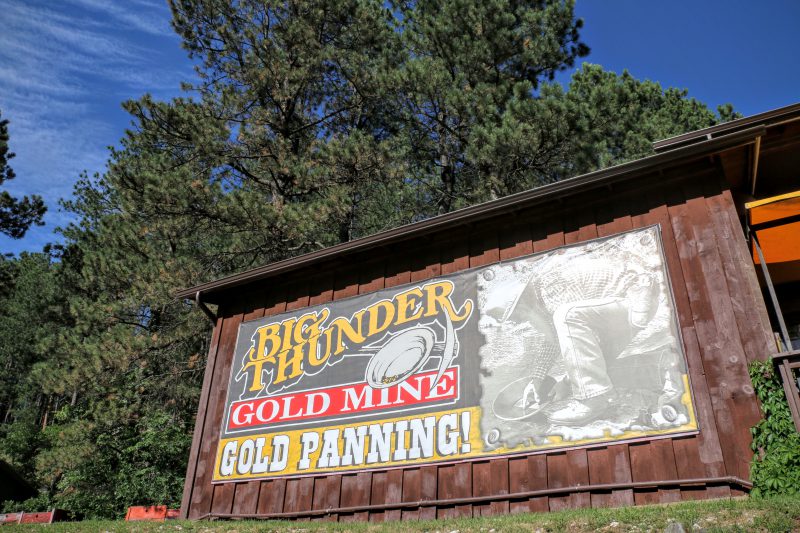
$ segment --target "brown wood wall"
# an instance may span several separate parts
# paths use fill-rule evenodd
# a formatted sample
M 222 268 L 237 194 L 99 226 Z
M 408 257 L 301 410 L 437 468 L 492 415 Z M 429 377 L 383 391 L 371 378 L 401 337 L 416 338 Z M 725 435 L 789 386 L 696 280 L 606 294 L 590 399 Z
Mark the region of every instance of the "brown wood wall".
M 342 261 L 253 284 L 237 291 L 220 309 L 210 349 L 181 512 L 190 518 L 217 515 L 268 515 L 290 513 L 314 519 L 372 521 L 444 517 L 667 502 L 742 494 L 742 486 L 732 482 L 691 482 L 656 485 L 643 482 L 732 477 L 749 479 L 750 429 L 761 416 L 747 372 L 747 362 L 775 352 L 767 313 L 730 194 L 718 168 L 704 164 L 675 175 L 644 176 L 631 186 L 587 193 L 560 204 L 542 205 L 411 240 L 392 247 L 377 248 Z M 211 480 L 236 333 L 240 322 L 462 270 L 652 224 L 660 224 L 686 353 L 700 430 L 698 435 L 449 464 L 212 485 Z M 622 488 L 578 488 L 606 484 L 628 484 Z M 409 501 L 407 506 L 388 505 Z

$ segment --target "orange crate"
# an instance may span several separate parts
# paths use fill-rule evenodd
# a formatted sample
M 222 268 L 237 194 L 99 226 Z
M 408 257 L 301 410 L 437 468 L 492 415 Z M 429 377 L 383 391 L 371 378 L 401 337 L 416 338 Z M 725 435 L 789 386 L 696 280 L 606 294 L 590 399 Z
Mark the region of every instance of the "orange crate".
M 178 517 L 179 511 L 175 509 L 170 509 L 166 506 L 133 506 L 128 508 L 125 519 L 127 521 L 164 521 L 167 519 L 174 519 Z

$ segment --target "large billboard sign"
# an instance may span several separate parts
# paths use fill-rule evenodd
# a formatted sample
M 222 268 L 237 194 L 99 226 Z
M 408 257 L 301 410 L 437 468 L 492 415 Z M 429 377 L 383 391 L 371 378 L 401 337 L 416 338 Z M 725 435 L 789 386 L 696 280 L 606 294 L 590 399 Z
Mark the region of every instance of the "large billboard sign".
M 697 431 L 687 370 L 657 225 L 422 282 L 384 290 L 243 323 L 239 328 L 213 478 L 215 482 L 402 466 L 526 452 Z

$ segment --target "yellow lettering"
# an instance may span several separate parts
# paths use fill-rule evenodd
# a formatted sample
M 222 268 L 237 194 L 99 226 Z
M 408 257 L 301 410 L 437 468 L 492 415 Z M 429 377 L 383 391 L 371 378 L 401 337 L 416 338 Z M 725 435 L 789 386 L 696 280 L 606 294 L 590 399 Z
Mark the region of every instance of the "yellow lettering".
M 323 326 L 330 316 L 330 311 L 326 308 L 279 322 L 259 327 L 253 335 L 253 343 L 242 370 L 253 369 L 253 374 L 249 391 L 256 392 L 264 388 L 262 372 L 266 365 L 272 366 L 273 383 L 278 384 L 300 377 L 307 371 L 326 365 L 331 357 L 341 355 L 345 350 L 362 344 L 368 339 L 378 335 L 393 326 L 439 315 L 443 310 L 454 323 L 466 320 L 473 311 L 473 300 L 466 300 L 460 309 L 456 309 L 451 298 L 455 287 L 451 281 L 430 282 L 422 287 L 414 287 L 398 294 L 390 301 L 382 300 L 358 311 L 351 318 L 337 317 L 327 327 Z
M 422 316 L 423 310 L 419 301 L 422 297 L 422 291 L 416 287 L 412 289 L 396 295 L 395 298 L 397 309 L 397 319 L 395 323 L 398 325 L 418 319 Z M 408 314 L 410 310 L 412 314 L 409 316 Z
M 362 343 L 367 339 L 362 333 L 363 316 L 366 310 L 360 310 L 354 314 L 351 321 L 343 317 L 338 318 L 333 321 L 328 328 L 336 331 L 336 344 L 332 355 L 338 355 L 342 353 L 347 346 L 344 341 L 344 336 L 353 343 L 358 344 Z M 352 323 L 356 323 L 355 328 Z
M 303 344 L 293 346 L 287 350 L 281 352 L 277 357 L 277 368 L 274 376 L 273 383 L 278 384 L 288 379 L 292 379 L 303 375 Z
M 292 337 L 293 339 L 292 331 L 294 326 L 297 321 L 297 318 L 290 318 L 281 323 L 283 330 L 281 335 L 283 340 L 282 345 L 280 351 L 283 352 L 289 350 L 292 346 Z
M 370 306 L 367 310 L 369 312 L 368 329 L 366 335 L 367 339 L 386 330 L 391 325 L 395 315 L 395 309 L 393 304 L 388 301 L 382 300 Z M 379 323 L 380 318 L 384 320 Z M 383 316 L 381 317 L 381 313 L 383 310 Z
M 459 322 L 469 317 L 472 311 L 472 300 L 467 300 L 462 307 L 460 315 L 453 307 L 453 304 L 450 298 L 454 287 L 452 282 L 446 281 L 439 282 L 428 284 L 423 287 L 426 294 L 425 317 L 431 317 L 437 315 L 440 309 L 445 311 L 453 322 Z
M 248 360 L 242 369 L 244 371 L 250 368 L 254 370 L 249 391 L 254 392 L 263 389 L 262 371 L 264 364 L 276 364 L 275 355 L 281 344 L 281 337 L 277 334 L 280 328 L 280 324 L 269 324 L 264 326 L 259 327 L 253 335 L 254 345 L 248 353 Z
M 312 322 L 307 328 L 308 334 L 307 360 L 312 367 L 317 367 L 325 364 L 331 353 L 331 342 L 327 343 L 324 352 L 320 353 L 319 345 L 321 336 L 323 331 L 321 325 L 328 317 L 330 313 L 327 308 L 321 311 L 318 319 Z

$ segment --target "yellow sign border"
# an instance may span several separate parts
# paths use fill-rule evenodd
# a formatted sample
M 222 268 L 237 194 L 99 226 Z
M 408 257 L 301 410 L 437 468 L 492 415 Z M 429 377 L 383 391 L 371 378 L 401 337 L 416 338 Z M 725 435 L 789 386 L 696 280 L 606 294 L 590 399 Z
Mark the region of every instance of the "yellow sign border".
M 613 437 L 607 432 L 603 437 L 566 441 L 559 435 L 546 436 L 549 443 L 539 445 L 521 444 L 513 448 L 501 447 L 485 451 L 480 433 L 481 407 L 474 407 L 455 409 L 355 423 L 300 429 L 284 432 L 269 432 L 219 440 L 212 478 L 214 483 L 262 479 L 269 479 L 359 471 L 380 470 L 483 458 L 565 449 L 572 449 L 594 445 L 611 444 L 651 437 L 659 438 L 674 435 L 682 435 L 699 431 L 690 391 L 688 374 L 683 374 L 684 392 L 680 401 L 687 409 L 689 421 L 678 427 L 648 431 L 630 430 Z M 434 450 L 433 457 L 386 462 L 374 465 L 357 464 L 327 468 L 311 468 L 299 471 L 297 467 L 301 451 L 299 444 L 301 434 L 312 432 L 321 435 L 323 431 L 334 430 L 365 425 L 392 423 L 430 417 L 438 419 L 444 415 L 455 414 L 458 421 L 465 412 L 470 413 L 469 443 L 471 451 L 442 457 Z M 240 474 L 235 471 L 229 476 L 220 476 L 220 470 L 223 450 L 228 442 L 236 441 L 238 449 L 242 441 L 262 437 L 270 437 L 276 435 L 288 435 L 290 442 L 286 468 L 276 473 Z M 313 464 L 319 458 L 320 450 L 318 449 L 309 456 Z M 396 449 L 396 434 L 392 433 L 390 450 Z M 341 438 L 338 444 L 338 453 L 343 454 Z M 409 445 L 410 435 L 406 433 L 406 449 Z

